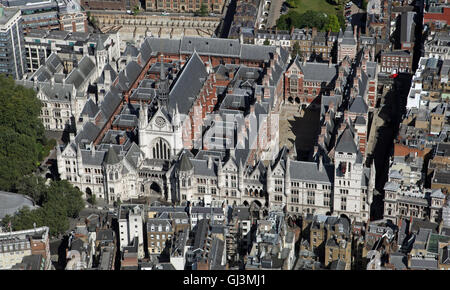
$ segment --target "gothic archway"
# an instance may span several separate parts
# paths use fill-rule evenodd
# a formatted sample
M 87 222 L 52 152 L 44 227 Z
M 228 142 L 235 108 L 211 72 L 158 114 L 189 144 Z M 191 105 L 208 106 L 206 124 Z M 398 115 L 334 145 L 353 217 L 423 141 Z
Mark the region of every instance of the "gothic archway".
M 92 191 L 88 186 L 86 189 L 86 196 L 87 198 L 92 197 Z
M 165 139 L 161 138 L 156 138 L 152 143 L 152 147 L 151 151 L 153 160 L 154 159 L 162 159 L 166 160 L 170 159 L 170 153 L 171 149 L 170 145 Z
M 153 194 L 157 194 L 161 195 L 162 194 L 162 190 L 160 186 L 157 182 L 152 182 L 150 186 L 150 193 Z

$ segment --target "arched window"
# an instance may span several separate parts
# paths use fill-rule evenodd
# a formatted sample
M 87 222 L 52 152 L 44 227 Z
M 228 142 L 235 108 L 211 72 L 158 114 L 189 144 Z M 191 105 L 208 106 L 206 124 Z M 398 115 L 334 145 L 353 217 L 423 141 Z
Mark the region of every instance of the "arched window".
M 182 187 L 185 187 L 186 185 L 186 180 L 184 179 L 182 179 Z
M 165 140 L 161 138 L 159 138 L 153 141 L 152 151 L 153 157 L 155 159 L 162 159 L 166 160 L 170 158 L 170 147 L 169 143 Z

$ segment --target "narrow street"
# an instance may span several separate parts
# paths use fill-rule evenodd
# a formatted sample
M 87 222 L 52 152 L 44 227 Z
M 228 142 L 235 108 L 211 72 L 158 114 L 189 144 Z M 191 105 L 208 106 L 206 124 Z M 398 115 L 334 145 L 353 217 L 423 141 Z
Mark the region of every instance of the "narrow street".
M 376 175 L 375 188 L 380 194 L 374 196 L 371 208 L 371 220 L 383 219 L 383 210 L 384 205 L 383 201 L 384 197 L 384 185 L 388 178 L 389 164 L 390 157 L 393 151 L 394 140 L 397 136 L 402 116 L 405 112 L 406 100 L 409 90 L 409 86 L 411 79 L 411 75 L 407 74 L 400 74 L 398 78 L 395 79 L 392 89 L 387 93 L 382 102 L 378 115 L 384 122 L 377 122 L 380 126 L 379 128 L 373 127 L 372 130 L 377 130 L 377 137 L 373 157 L 375 163 Z

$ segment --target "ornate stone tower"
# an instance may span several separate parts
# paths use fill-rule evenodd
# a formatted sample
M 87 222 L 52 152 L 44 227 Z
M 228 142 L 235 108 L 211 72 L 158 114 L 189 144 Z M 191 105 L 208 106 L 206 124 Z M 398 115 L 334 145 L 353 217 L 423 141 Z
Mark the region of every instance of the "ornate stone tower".
M 164 67 L 164 62 L 163 55 L 161 56 L 161 60 L 160 79 L 158 85 L 158 106 L 162 108 L 166 108 L 166 110 L 168 105 L 169 89 L 169 84 L 167 76 L 166 78 L 166 73 Z
M 104 46 L 103 42 L 99 34 L 95 49 L 95 55 L 97 67 L 97 76 L 100 76 L 104 68 L 108 61 L 108 52 Z

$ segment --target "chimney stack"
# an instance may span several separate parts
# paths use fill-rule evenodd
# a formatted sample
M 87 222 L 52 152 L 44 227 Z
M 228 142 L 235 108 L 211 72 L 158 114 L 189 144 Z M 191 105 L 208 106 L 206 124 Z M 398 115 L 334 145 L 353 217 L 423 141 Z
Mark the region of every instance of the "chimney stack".
M 317 29 L 318 28 L 314 27 L 312 29 L 312 38 L 316 37 L 317 35 Z

